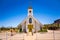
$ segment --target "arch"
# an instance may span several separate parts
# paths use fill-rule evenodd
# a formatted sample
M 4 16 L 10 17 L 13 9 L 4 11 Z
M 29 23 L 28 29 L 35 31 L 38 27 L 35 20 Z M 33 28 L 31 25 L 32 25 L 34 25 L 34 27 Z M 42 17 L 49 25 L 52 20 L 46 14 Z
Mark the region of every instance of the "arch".
M 32 18 L 29 18 L 29 23 L 32 23 Z

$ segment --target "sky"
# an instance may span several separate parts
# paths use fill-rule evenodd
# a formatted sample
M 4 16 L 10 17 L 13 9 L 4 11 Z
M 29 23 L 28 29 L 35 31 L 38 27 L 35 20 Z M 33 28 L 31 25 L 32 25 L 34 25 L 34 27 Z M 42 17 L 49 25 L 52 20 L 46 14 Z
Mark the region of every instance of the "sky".
M 60 0 L 0 0 L 0 27 L 3 26 L 7 27 L 10 26 L 17 27 L 18 23 L 19 24 L 27 17 L 28 13 L 28 8 L 30 5 L 33 9 L 33 14 L 36 19 L 43 24 L 50 24 L 54 22 L 55 20 L 60 19 Z

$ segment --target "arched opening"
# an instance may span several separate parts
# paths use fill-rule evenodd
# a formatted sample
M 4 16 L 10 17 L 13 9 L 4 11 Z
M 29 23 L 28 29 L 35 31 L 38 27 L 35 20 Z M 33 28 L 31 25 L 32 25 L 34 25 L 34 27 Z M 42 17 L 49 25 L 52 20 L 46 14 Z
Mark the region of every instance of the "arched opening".
M 29 32 L 32 32 L 33 26 L 32 24 L 29 24 L 28 27 Z
M 29 18 L 29 23 L 32 23 L 32 18 Z
M 31 10 L 28 12 L 31 13 Z

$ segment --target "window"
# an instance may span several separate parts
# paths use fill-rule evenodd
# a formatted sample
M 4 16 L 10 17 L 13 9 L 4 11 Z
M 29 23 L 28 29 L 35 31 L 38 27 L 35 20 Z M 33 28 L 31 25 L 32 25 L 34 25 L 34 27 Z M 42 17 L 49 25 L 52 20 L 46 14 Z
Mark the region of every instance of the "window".
M 31 13 L 31 10 L 28 12 Z
M 29 18 L 29 23 L 32 23 L 32 18 Z

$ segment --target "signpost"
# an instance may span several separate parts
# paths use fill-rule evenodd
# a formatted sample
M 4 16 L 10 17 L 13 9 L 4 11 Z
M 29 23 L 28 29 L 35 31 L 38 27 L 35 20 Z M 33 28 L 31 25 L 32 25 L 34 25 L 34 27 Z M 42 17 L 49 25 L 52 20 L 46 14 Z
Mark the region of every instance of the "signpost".
M 55 40 L 55 34 L 53 29 L 53 40 Z

